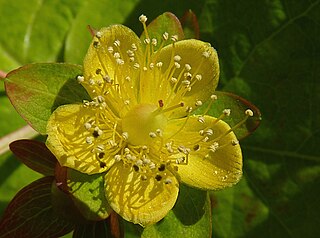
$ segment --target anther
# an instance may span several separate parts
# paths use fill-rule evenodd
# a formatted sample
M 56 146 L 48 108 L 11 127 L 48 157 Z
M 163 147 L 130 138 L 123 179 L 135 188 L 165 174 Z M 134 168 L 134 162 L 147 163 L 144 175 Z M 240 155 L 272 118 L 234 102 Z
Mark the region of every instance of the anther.
M 174 64 L 175 68 L 179 69 L 181 66 L 178 62 L 175 62 Z
M 112 46 L 109 46 L 107 49 L 110 54 L 112 54 L 114 50 Z
M 174 57 L 174 61 L 179 62 L 181 60 L 181 56 L 179 55 L 175 55 Z
M 137 50 L 137 48 L 136 44 L 133 43 L 131 46 L 132 50 L 135 51 Z
M 213 152 L 216 152 L 219 146 L 218 142 L 214 142 L 213 144 L 209 146 L 209 150 Z
M 115 52 L 113 56 L 115 57 L 113 58 L 119 59 L 120 57 L 120 53 L 119 52 Z
M 198 122 L 203 123 L 205 122 L 205 118 L 203 116 L 199 116 L 198 118 Z
M 115 40 L 114 45 L 117 47 L 121 46 L 120 45 L 120 40 Z
M 194 77 L 199 81 L 203 80 L 202 79 L 202 75 L 200 74 L 198 74 Z
M 173 181 L 169 178 L 166 178 L 164 182 L 166 184 L 171 184 L 172 182 Z
M 149 165 L 149 168 L 152 170 L 156 168 L 156 167 L 155 163 L 151 162 Z
M 162 130 L 161 129 L 157 129 L 156 132 L 161 138 L 162 135 Z
M 103 37 L 102 36 L 102 33 L 99 31 L 96 32 L 96 37 L 99 38 Z
M 178 79 L 174 77 L 173 76 L 170 80 L 170 82 L 174 84 L 177 83 Z
M 110 79 L 109 75 L 105 75 L 103 78 L 104 81 L 108 83 L 111 83 L 111 77 Z
M 150 38 L 145 38 L 144 41 L 145 44 L 149 45 L 150 43 Z
M 121 155 L 117 154 L 114 156 L 114 160 L 117 162 L 121 161 Z
M 163 36 L 163 38 L 165 41 L 168 40 L 169 36 L 170 35 L 166 32 L 164 32 L 162 36 Z
M 234 147 L 235 146 L 239 144 L 239 141 L 237 140 L 232 140 L 231 143 Z
M 173 42 L 177 42 L 178 40 L 178 35 L 173 35 L 172 34 L 171 39 Z
M 245 112 L 246 115 L 250 117 L 252 117 L 254 114 L 252 110 L 251 109 L 247 109 Z
M 91 129 L 92 125 L 88 122 L 87 122 L 83 124 L 85 125 L 84 126 L 86 130 L 87 130 Z
M 83 83 L 84 81 L 84 76 L 79 75 L 78 77 L 77 75 L 77 79 L 78 83 Z
M 231 110 L 229 109 L 225 109 L 224 108 L 223 113 L 225 116 L 230 116 Z
M 160 68 L 163 66 L 163 63 L 161 62 L 157 62 L 156 65 L 159 69 Z
M 155 46 L 157 45 L 157 39 L 153 38 L 152 39 L 152 45 Z
M 184 162 L 185 161 L 185 157 L 179 157 L 181 158 L 177 158 L 175 161 L 176 164 L 180 164 Z
M 145 23 L 147 21 L 147 17 L 146 16 L 142 14 L 139 18 L 139 20 L 141 23 Z
M 210 57 L 210 53 L 208 51 L 204 51 L 202 54 L 202 56 L 206 57 L 204 58 L 209 58 Z
M 201 106 L 203 104 L 201 100 L 197 100 L 195 103 L 195 106 Z
M 149 135 L 151 138 L 156 138 L 157 136 L 157 134 L 153 132 L 150 132 Z
M 140 67 L 141 66 L 137 63 L 136 63 L 133 65 L 134 69 L 139 69 Z
M 211 100 L 215 101 L 213 100 L 217 100 L 217 96 L 213 94 L 210 96 Z
M 189 71 L 191 70 L 191 66 L 189 64 L 185 64 L 185 68 L 188 72 Z
M 123 131 L 122 136 L 124 140 L 128 140 L 129 134 L 128 136 L 128 132 L 124 132 Z
M 207 129 L 205 133 L 206 133 L 207 136 L 212 136 L 214 134 L 213 130 L 209 128 L 210 129 Z
M 93 142 L 93 138 L 91 137 L 87 137 L 86 140 L 87 145 L 88 144 L 92 144 Z

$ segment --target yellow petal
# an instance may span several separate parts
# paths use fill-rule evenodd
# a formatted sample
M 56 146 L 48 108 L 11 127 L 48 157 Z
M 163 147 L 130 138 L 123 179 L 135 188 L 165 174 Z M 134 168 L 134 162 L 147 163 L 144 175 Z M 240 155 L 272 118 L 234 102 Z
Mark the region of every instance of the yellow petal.
M 193 39 L 183 40 L 167 46 L 154 53 L 151 60 L 155 65 L 153 70 L 142 72 L 141 93 L 144 102 L 156 103 L 161 99 L 166 107 L 176 105 L 183 101 L 185 105 L 194 108 L 197 101 L 206 101 L 214 92 L 218 82 L 219 76 L 219 64 L 216 50 L 207 43 Z M 176 118 L 186 114 L 185 107 L 174 111 L 172 117 Z M 161 68 L 155 67 L 160 61 L 162 64 Z
M 166 129 L 166 137 L 173 141 L 173 145 L 183 147 L 190 151 L 187 157 L 184 153 L 178 153 L 172 156 L 173 159 L 184 157 L 187 161 L 178 165 L 178 173 L 182 181 L 191 186 L 203 189 L 212 190 L 220 189 L 231 186 L 238 182 L 242 175 L 242 156 L 241 149 L 233 132 L 229 132 L 230 128 L 229 125 L 221 120 L 217 121 L 214 117 L 204 116 L 202 122 L 199 122 L 197 116 L 191 116 L 185 125 L 185 119 L 175 119 L 170 121 Z
M 140 172 L 135 172 L 131 166 L 124 166 L 122 162 L 119 162 L 112 167 L 107 173 L 105 179 L 105 188 L 107 200 L 113 209 L 126 220 L 144 226 L 156 223 L 160 220 L 171 210 L 175 203 L 178 195 L 178 183 L 175 177 L 168 171 L 166 177 L 157 182 L 155 176 L 149 177 L 142 181 Z M 165 180 L 170 180 L 170 183 L 165 184 Z
M 107 28 L 103 28 L 98 31 L 91 44 L 84 60 L 84 80 L 81 84 L 85 87 L 92 98 L 100 95 L 105 96 L 109 107 L 116 111 L 123 106 L 125 101 L 128 100 L 135 104 L 137 98 L 139 74 L 140 70 L 140 65 L 142 61 L 142 48 L 140 40 L 132 30 L 122 25 L 113 25 Z
M 107 141 L 108 133 L 103 134 L 97 138 L 93 137 L 94 127 L 86 130 L 85 125 L 86 122 L 94 120 L 96 115 L 94 109 L 90 108 L 86 108 L 81 105 L 73 104 L 61 106 L 55 110 L 48 121 L 47 130 L 48 137 L 46 143 L 48 147 L 58 160 L 61 165 L 72 168 L 84 173 L 90 174 L 99 173 L 108 169 L 113 164 L 113 160 L 107 157 L 107 153 L 103 154 L 105 158 L 99 158 L 100 154 L 96 147 L 102 142 Z

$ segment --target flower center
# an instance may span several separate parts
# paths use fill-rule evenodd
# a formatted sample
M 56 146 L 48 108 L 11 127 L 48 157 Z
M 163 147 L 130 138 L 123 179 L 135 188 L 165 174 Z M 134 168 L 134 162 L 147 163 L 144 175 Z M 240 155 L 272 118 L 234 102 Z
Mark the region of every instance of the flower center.
M 122 120 L 122 131 L 128 133 L 128 142 L 133 145 L 147 145 L 151 143 L 151 139 L 155 136 L 160 132 L 163 131 L 167 123 L 167 117 L 162 113 L 157 112 L 158 107 L 154 105 L 148 104 L 140 104 L 135 107 L 128 112 Z

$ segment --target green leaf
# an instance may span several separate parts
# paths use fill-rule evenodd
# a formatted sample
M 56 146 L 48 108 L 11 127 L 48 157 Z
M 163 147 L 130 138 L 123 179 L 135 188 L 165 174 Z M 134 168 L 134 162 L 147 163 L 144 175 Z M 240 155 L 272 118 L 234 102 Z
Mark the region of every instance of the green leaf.
M 155 237 L 159 238 L 164 237 L 174 237 L 179 238 L 192 237 L 196 238 L 209 237 L 211 236 L 211 212 L 210 201 L 207 192 L 194 189 L 181 184 L 179 196 L 176 204 L 173 209 L 163 220 L 152 226 L 146 227 L 142 234 L 142 237 Z
M 122 237 L 120 233 L 119 227 L 118 218 L 116 213 L 111 213 L 108 219 L 100 221 L 93 222 L 93 221 L 85 223 L 75 227 L 75 229 L 73 233 L 73 238 L 84 238 L 88 237 L 93 238 L 107 238 L 109 237 L 118 238 Z
M 55 237 L 63 235 L 69 232 L 73 229 L 73 224 L 64 220 L 54 210 L 51 203 L 52 199 L 51 187 L 54 177 L 44 177 L 32 183 L 21 190 L 10 203 L 6 210 L 2 219 L 0 222 L 0 238 L 11 237 L 28 237 L 32 238 L 41 237 Z
M 261 121 L 261 114 L 258 108 L 254 105 L 245 99 L 241 97 L 231 93 L 216 91 L 215 94 L 217 96 L 217 100 L 213 103 L 208 112 L 208 114 L 213 116 L 218 117 L 222 114 L 224 109 L 231 109 L 231 115 L 222 119 L 229 124 L 233 128 L 235 127 L 244 120 L 246 116 L 245 113 L 246 110 L 249 109 L 253 111 L 253 116 L 248 118 L 245 122 L 235 129 L 234 131 L 238 139 L 242 139 L 246 137 L 256 130 L 259 126 Z M 206 104 L 202 109 L 206 107 L 208 106 Z
M 100 220 L 104 219 L 108 217 L 112 211 L 105 197 L 104 184 L 104 178 L 103 174 L 98 174 L 90 175 L 84 174 L 68 168 L 67 173 L 67 183 L 70 194 L 75 204 L 78 208 L 81 213 L 86 219 L 91 220 Z
M 33 170 L 43 174 L 53 176 L 55 168 L 57 161 L 55 157 L 48 149 L 43 142 L 32 140 L 19 140 L 11 143 L 10 146 L 11 151 L 16 155 L 19 160 Z
M 47 121 L 53 111 L 60 105 L 80 102 L 84 99 L 88 99 L 89 97 L 83 87 L 77 83 L 76 76 L 81 74 L 81 67 L 77 65 L 67 64 L 45 63 L 37 63 L 24 66 L 9 73 L 5 81 L 6 91 L 12 103 L 21 116 L 37 131 L 42 134 L 46 134 L 46 129 Z
M 163 46 L 167 45 L 172 43 L 170 37 L 174 35 L 178 36 L 178 40 L 182 40 L 185 38 L 181 24 L 178 18 L 173 14 L 169 12 L 165 12 L 152 21 L 147 27 L 147 28 L 149 39 L 153 39 L 153 38 L 157 39 L 158 45 L 153 47 L 155 50 L 159 48 L 161 44 L 161 42 L 164 42 Z M 168 33 L 169 39 L 165 41 L 163 39 L 163 35 L 166 31 Z M 143 32 L 143 33 L 140 38 L 142 41 L 147 37 L 146 32 Z
M 38 0 L 23 1 L 19 0 L 10 2 L 2 0 L 0 2 L 0 25 L 3 35 L 0 39 L 0 61 L 0 69 L 9 71 L 23 64 L 34 62 L 42 62 L 55 61 L 59 59 L 61 53 L 64 49 L 64 42 L 66 35 L 70 28 L 77 11 L 82 1 L 71 0 L 69 1 L 36 1 Z

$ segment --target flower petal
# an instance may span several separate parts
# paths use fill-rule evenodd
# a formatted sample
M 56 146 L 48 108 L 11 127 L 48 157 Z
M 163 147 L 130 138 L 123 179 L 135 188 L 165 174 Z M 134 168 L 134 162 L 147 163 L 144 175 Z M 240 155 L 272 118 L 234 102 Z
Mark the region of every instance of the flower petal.
M 240 180 L 242 173 L 242 153 L 235 134 L 231 131 L 229 125 L 221 120 L 208 116 L 203 116 L 200 123 L 197 116 L 190 116 L 185 124 L 186 119 L 175 119 L 170 121 L 166 129 L 171 135 L 167 133 L 165 137 L 173 141 L 175 151 L 179 151 L 175 148 L 184 148 L 189 151 L 188 155 L 182 153 L 178 153 L 172 156 L 172 159 L 182 158 L 184 155 L 185 163 L 178 164 L 178 173 L 182 181 L 191 186 L 203 189 L 212 190 L 220 189 L 234 185 Z
M 90 121 L 94 121 L 96 111 L 91 108 L 87 108 L 81 105 L 73 104 L 69 105 L 64 105 L 57 108 L 50 117 L 48 122 L 47 129 L 48 138 L 46 142 L 47 146 L 56 157 L 61 165 L 72 168 L 84 173 L 90 174 L 99 173 L 105 171 L 113 164 L 113 160 L 107 157 L 107 152 L 102 154 L 107 158 L 103 158 L 97 149 L 101 147 L 100 142 L 102 143 L 106 141 L 108 136 L 107 132 L 98 137 L 93 136 L 94 128 L 86 129 L 84 124 Z
M 207 43 L 193 39 L 183 40 L 167 46 L 154 53 L 151 60 L 155 66 L 153 70 L 149 70 L 143 73 L 146 80 L 142 80 L 141 93 L 146 102 L 156 103 L 160 100 L 169 107 L 178 104 L 183 101 L 185 105 L 194 108 L 197 101 L 204 101 L 208 100 L 215 90 L 219 77 L 219 64 L 216 50 Z M 171 118 L 176 118 L 186 115 L 185 107 L 178 110 L 174 110 Z M 156 67 L 160 61 L 162 65 L 160 69 Z
M 105 190 L 107 199 L 111 207 L 126 220 L 144 226 L 156 223 L 160 220 L 171 210 L 175 203 L 178 195 L 178 183 L 175 177 L 168 170 L 166 179 L 171 181 L 168 183 L 164 183 L 164 177 L 161 181 L 157 181 L 154 177 L 149 177 L 145 180 L 142 180 L 140 172 L 135 172 L 131 166 L 125 166 L 121 161 L 112 167 L 107 173 L 105 179 Z
M 140 65 L 142 61 L 142 51 L 143 51 L 140 40 L 132 30 L 122 25 L 113 25 L 107 28 L 103 28 L 97 32 L 89 48 L 86 56 L 84 60 L 84 80 L 82 84 L 91 96 L 93 98 L 100 95 L 105 96 L 110 108 L 117 112 L 124 106 L 124 102 L 130 99 L 134 103 L 137 97 L 140 68 Z

